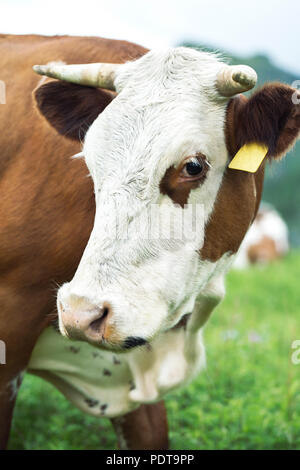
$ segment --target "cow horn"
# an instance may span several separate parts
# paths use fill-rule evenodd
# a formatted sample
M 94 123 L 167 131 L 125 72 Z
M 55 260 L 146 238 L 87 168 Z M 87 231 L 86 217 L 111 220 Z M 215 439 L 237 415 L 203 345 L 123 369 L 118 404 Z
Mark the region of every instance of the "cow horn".
M 216 82 L 216 86 L 218 90 L 221 95 L 226 97 L 230 97 L 236 94 L 245 92 L 251 89 L 256 85 L 257 79 L 257 75 L 254 69 L 250 67 L 245 65 L 240 65 L 230 66 L 226 66 L 222 68 L 218 74 Z
M 52 64 L 45 65 L 34 65 L 33 70 L 38 74 L 65 81 L 89 86 L 103 88 L 115 91 L 115 87 L 114 83 L 116 72 L 120 64 L 100 63 L 66 65 Z

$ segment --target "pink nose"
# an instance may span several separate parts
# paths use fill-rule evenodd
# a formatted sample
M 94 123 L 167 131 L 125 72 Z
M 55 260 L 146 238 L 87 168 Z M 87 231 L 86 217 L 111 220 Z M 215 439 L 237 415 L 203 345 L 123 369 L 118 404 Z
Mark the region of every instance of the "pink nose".
M 85 340 L 89 340 L 93 342 L 101 342 L 105 337 L 109 318 L 112 316 L 112 310 L 109 304 L 105 303 L 101 306 L 93 305 L 84 297 L 73 295 L 72 294 L 65 305 L 60 300 L 58 303 L 58 307 L 63 327 L 68 337 L 72 339 Z

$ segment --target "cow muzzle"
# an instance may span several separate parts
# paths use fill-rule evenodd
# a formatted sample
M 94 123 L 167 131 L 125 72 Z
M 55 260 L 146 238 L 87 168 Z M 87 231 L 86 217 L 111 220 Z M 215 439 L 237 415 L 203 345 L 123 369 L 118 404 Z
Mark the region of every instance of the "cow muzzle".
M 93 342 L 100 342 L 106 339 L 109 332 L 109 321 L 112 316 L 112 307 L 108 304 L 104 303 L 100 306 L 91 304 L 86 298 L 75 295 L 71 295 L 66 301 L 62 301 L 59 297 L 57 304 L 58 308 L 60 328 L 62 333 L 63 334 L 71 339 L 92 341 Z
M 72 294 L 66 299 L 62 300 L 58 294 L 57 306 L 59 317 L 59 326 L 62 334 L 72 340 L 86 341 L 101 348 L 111 350 L 125 350 L 146 344 L 147 342 L 144 338 L 131 336 L 123 338 L 119 335 L 117 329 L 114 324 L 114 316 L 113 309 L 110 303 L 104 302 L 100 305 L 94 305 L 85 297 Z

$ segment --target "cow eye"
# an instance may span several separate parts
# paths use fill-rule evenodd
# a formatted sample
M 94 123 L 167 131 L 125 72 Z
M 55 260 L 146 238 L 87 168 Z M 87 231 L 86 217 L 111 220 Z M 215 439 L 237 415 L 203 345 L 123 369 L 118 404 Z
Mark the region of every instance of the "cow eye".
M 203 156 L 196 156 L 190 158 L 186 160 L 180 175 L 182 179 L 187 180 L 193 180 L 198 179 L 206 174 L 208 168 L 208 164 Z

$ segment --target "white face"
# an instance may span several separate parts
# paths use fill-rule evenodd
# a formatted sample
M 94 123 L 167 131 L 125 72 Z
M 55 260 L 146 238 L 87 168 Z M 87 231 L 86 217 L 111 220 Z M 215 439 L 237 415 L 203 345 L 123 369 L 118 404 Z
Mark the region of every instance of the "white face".
M 227 100 L 219 96 L 215 88 L 216 75 L 224 64 L 211 55 L 183 48 L 177 48 L 161 53 L 151 52 L 135 62 L 125 64 L 120 70 L 116 82 L 118 95 L 94 122 L 86 135 L 83 152 L 94 183 L 96 202 L 96 216 L 91 236 L 73 280 L 61 287 L 58 293 L 58 305 L 61 330 L 63 334 L 97 343 L 109 348 L 119 348 L 149 341 L 159 333 L 176 325 L 185 314 L 192 312 L 196 298 L 208 282 L 215 265 L 201 259 L 199 253 L 204 239 L 204 225 L 211 214 L 222 179 L 228 156 L 225 141 L 224 128 Z M 160 233 L 167 234 L 171 212 L 176 224 L 188 209 L 174 204 L 175 198 L 200 209 L 193 214 L 198 231 L 189 241 L 170 238 L 153 239 L 149 231 L 149 218 L 144 217 L 154 205 L 161 212 Z M 174 178 L 165 173 L 174 171 Z M 195 176 L 188 174 L 191 170 L 196 172 Z

